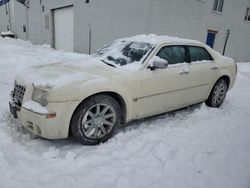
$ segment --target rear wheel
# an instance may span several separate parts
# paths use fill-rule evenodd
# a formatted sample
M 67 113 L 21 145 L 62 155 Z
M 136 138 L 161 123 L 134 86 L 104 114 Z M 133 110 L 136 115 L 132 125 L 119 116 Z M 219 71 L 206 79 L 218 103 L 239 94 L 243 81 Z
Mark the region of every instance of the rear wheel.
M 205 104 L 211 107 L 220 107 L 223 103 L 226 96 L 226 94 L 228 90 L 228 86 L 225 80 L 225 79 L 221 78 L 223 79 L 219 79 L 215 84 L 209 96 L 209 97 L 205 103 L 207 103 Z
M 72 118 L 71 127 L 71 131 L 74 138 L 79 142 L 85 145 L 94 145 L 99 143 L 104 142 L 111 138 L 117 129 L 121 121 L 121 109 L 117 101 L 111 97 L 107 95 L 97 95 L 88 99 L 79 106 L 75 112 Z

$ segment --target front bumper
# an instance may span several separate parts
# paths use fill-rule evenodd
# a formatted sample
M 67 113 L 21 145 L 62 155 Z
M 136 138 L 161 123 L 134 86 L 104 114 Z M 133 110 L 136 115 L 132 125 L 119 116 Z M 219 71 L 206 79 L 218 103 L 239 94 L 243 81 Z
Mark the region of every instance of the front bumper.
M 20 113 L 18 113 L 18 118 L 21 123 L 21 125 L 27 129 L 35 134 L 44 138 L 51 139 L 60 139 L 65 138 L 69 135 L 66 132 L 61 130 L 62 127 L 59 125 L 58 118 L 52 119 L 48 119 L 46 118 L 47 114 L 42 114 L 36 113 L 32 111 L 28 110 L 22 107 Z
M 68 137 L 70 123 L 71 117 L 78 103 L 74 102 L 69 102 L 53 103 L 49 104 L 46 108 L 51 110 L 47 110 L 50 112 L 56 112 L 56 116 L 52 118 L 48 118 L 50 114 L 51 113 L 46 113 L 42 114 L 37 112 L 32 109 L 29 109 L 22 107 L 18 110 L 18 107 L 15 106 L 15 103 L 9 103 L 10 109 L 10 111 L 13 116 L 13 117 L 17 118 L 21 125 L 34 134 L 44 138 L 51 139 L 63 139 Z

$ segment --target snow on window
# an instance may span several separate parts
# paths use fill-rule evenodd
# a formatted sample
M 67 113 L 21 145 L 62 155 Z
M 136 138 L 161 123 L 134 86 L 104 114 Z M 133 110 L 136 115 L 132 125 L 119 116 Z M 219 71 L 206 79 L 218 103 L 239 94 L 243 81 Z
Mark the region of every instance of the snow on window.
M 145 42 L 139 42 L 131 41 L 117 40 L 117 41 L 110 43 L 109 44 L 104 46 L 103 48 L 98 50 L 96 55 L 101 57 L 102 61 L 106 63 L 112 64 L 115 66 L 122 66 L 137 62 L 142 62 L 145 57 L 153 47 L 153 45 Z
M 184 63 L 185 61 L 185 50 L 183 46 L 165 46 L 167 47 L 163 47 L 158 53 L 157 56 L 163 59 L 167 60 L 170 65 L 173 64 Z
M 189 47 L 190 58 L 191 62 L 194 62 L 205 61 L 203 60 L 207 61 L 211 61 L 212 59 L 210 54 L 208 53 L 206 49 L 202 47 L 190 46 Z

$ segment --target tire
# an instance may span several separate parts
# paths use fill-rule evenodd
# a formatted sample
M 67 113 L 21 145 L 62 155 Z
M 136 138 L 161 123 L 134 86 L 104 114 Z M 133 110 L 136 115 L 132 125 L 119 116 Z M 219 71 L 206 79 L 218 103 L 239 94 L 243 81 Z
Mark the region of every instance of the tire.
M 91 97 L 79 105 L 74 113 L 72 117 L 70 128 L 72 134 L 75 139 L 80 143 L 84 145 L 96 145 L 102 142 L 106 141 L 114 135 L 118 128 L 121 122 L 122 116 L 122 112 L 120 106 L 116 100 L 110 96 L 106 95 L 98 95 Z
M 208 99 L 205 101 L 206 105 L 211 107 L 215 107 L 219 108 L 223 103 L 226 96 L 228 90 L 228 86 L 226 80 L 222 78 L 218 80 L 215 84 L 210 94 Z

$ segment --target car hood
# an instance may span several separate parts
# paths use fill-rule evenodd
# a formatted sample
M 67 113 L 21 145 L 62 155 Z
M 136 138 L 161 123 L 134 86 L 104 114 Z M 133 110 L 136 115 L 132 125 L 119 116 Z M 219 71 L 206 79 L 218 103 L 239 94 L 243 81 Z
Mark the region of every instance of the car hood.
M 97 58 L 89 57 L 87 58 L 81 59 L 68 62 L 52 63 L 54 64 L 36 66 L 29 69 L 17 77 L 16 80 L 18 80 L 22 83 L 26 84 L 32 84 L 36 87 L 48 89 L 59 88 L 72 83 L 80 81 L 103 81 L 107 80 L 107 76 L 111 74 L 117 73 L 122 71 L 121 70 L 107 65 L 102 62 Z

